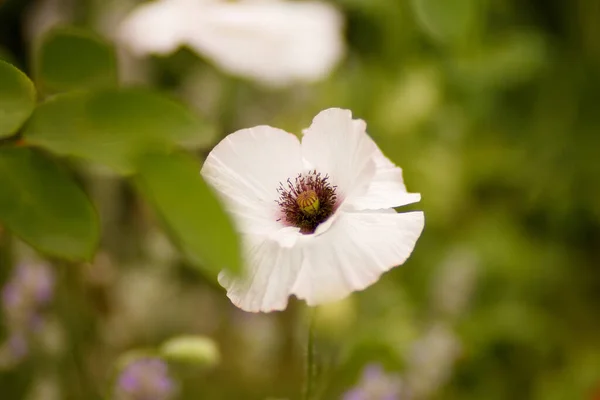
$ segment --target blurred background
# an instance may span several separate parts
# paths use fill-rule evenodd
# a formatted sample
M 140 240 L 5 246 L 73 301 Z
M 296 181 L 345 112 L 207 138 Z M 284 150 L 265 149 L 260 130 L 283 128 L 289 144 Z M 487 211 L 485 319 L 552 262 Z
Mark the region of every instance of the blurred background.
M 221 138 L 238 129 L 266 123 L 298 134 L 322 108 L 345 107 L 368 123 L 368 130 L 387 156 L 403 168 L 408 191 L 420 192 L 427 225 L 410 260 L 364 291 L 316 311 L 322 399 L 368 400 L 375 399 L 522 399 L 543 400 L 600 399 L 600 1 L 583 0 L 336 0 L 310 11 L 305 22 L 294 23 L 300 10 L 278 15 L 274 1 L 213 1 L 173 0 L 154 16 L 134 0 L 0 0 L 0 58 L 22 70 L 36 83 L 38 103 L 67 90 L 81 63 L 101 69 L 85 84 L 149 87 L 184 105 L 204 127 L 187 147 L 200 161 Z M 0 333 L 0 399 L 299 399 L 303 380 L 306 329 L 303 304 L 292 299 L 287 311 L 267 314 L 249 314 L 235 308 L 213 278 L 183 257 L 177 239 L 128 180 L 72 151 L 54 151 L 90 197 L 101 222 L 100 243 L 89 262 L 66 262 L 43 257 L 0 225 L 0 282 L 3 288 Z M 251 29 L 246 40 L 220 39 L 219 26 L 202 7 L 252 7 L 263 7 L 259 16 L 240 8 L 225 29 Z M 52 53 L 48 45 L 62 32 L 75 32 L 116 54 L 105 64 L 83 45 Z M 179 344 L 191 362 L 165 363 L 156 352 L 169 338 L 193 335 L 199 342 Z M 260 49 L 257 63 L 241 68 L 243 48 Z M 154 398 L 135 394 L 131 385 L 153 387 Z M 196 26 L 214 24 L 216 33 L 195 33 Z M 192 21 L 169 24 L 174 15 L 189 15 Z M 133 353 L 158 358 L 130 362 Z M 255 26 L 266 26 L 263 37 Z

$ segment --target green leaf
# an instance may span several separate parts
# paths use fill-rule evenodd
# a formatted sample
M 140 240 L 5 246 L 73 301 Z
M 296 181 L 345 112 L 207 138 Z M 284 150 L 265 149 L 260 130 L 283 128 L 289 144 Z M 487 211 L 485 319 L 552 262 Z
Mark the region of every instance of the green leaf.
M 200 165 L 192 158 L 183 154 L 177 153 L 170 155 L 149 154 L 142 157 L 139 162 L 139 170 L 138 182 L 142 192 L 156 208 L 177 238 L 182 249 L 194 263 L 204 268 L 211 276 L 226 268 L 236 273 L 240 269 L 239 242 L 230 219 L 211 190 L 200 176 Z
M 0 151 L 0 222 L 17 235 L 40 251 L 51 255 L 74 260 L 90 259 L 97 245 L 99 234 L 98 218 L 87 196 L 65 171 L 44 154 L 33 149 L 22 147 L 2 147 Z
M 542 70 L 547 60 L 547 46 L 543 38 L 538 34 L 532 32 L 521 31 L 509 33 L 490 42 L 482 49 L 473 54 L 462 55 L 453 60 L 451 64 L 456 75 L 463 85 L 470 88 L 481 87 L 488 90 L 494 87 L 501 87 L 506 88 L 513 85 L 521 84 L 531 79 Z
M 5 62 L 0 60 L 0 138 L 9 136 L 15 133 L 22 125 L 31 114 L 34 108 L 36 99 L 36 92 L 33 84 L 26 75 L 11 65 Z
M 428 34 L 434 39 L 443 43 L 458 42 L 464 40 L 472 33 L 477 21 L 478 9 L 481 3 L 477 0 L 412 0 L 412 5 L 417 20 L 422 30 Z
M 109 166 L 122 173 L 133 173 L 133 160 L 150 149 L 163 150 L 177 144 L 186 144 L 190 142 L 197 142 L 205 136 L 210 129 L 200 121 L 186 108 L 172 100 L 151 91 L 139 89 L 108 89 L 90 92 L 75 92 L 58 95 L 38 106 L 24 132 L 25 139 L 30 143 L 42 146 L 55 153 L 83 158 Z
M 51 30 L 42 41 L 37 59 L 36 70 L 38 83 L 47 91 L 54 92 L 95 87 L 115 86 L 117 84 L 116 59 L 113 47 L 91 32 L 84 30 L 68 27 L 62 27 Z

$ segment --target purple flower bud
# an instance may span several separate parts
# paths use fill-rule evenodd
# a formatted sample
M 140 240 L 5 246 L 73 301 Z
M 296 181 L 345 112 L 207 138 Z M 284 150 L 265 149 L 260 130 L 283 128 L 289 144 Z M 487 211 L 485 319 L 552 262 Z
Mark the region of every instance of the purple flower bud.
M 346 392 L 343 396 L 343 400 L 399 400 L 403 397 L 401 395 L 402 387 L 400 377 L 395 374 L 386 374 L 380 364 L 369 364 L 364 368 L 361 380 L 356 387 Z
M 118 378 L 116 391 L 118 400 L 165 400 L 172 399 L 175 394 L 176 390 L 175 384 L 169 373 L 167 364 L 163 361 L 157 358 L 142 358 L 132 362 L 125 367 Z

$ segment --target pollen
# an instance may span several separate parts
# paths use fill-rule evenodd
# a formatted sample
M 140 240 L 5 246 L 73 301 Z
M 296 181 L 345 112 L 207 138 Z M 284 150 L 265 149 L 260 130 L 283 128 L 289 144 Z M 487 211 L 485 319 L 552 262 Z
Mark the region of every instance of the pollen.
M 299 206 L 301 211 L 309 215 L 313 215 L 318 212 L 319 208 L 319 198 L 314 190 L 306 190 L 308 191 L 301 192 L 298 196 L 296 200 L 297 205 Z
M 278 220 L 289 226 L 294 226 L 300 228 L 300 232 L 304 234 L 309 234 L 314 233 L 319 224 L 324 222 L 333 215 L 338 205 L 338 201 L 336 193 L 337 187 L 330 184 L 328 175 L 323 176 L 314 170 L 306 174 L 299 174 L 294 181 L 288 179 L 285 185 L 282 182 L 277 190 L 280 196 L 277 202 L 280 207 L 282 217 Z

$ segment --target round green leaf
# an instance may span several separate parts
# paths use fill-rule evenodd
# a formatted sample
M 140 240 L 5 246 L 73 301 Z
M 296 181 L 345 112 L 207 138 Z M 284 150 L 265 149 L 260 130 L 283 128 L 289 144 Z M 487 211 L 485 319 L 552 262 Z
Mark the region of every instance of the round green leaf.
M 0 138 L 10 136 L 16 132 L 30 115 L 34 109 L 36 98 L 35 88 L 33 84 L 26 75 L 11 65 L 5 62 L 0 60 Z
M 138 181 L 142 192 L 156 208 L 167 224 L 178 241 L 182 249 L 194 263 L 203 268 L 212 276 L 216 275 L 220 270 L 225 269 L 235 272 L 240 269 L 239 242 L 230 219 L 215 196 L 200 175 L 200 165 L 191 158 L 183 154 L 177 153 L 170 155 L 151 154 L 143 156 L 138 163 Z
M 476 22 L 477 12 L 480 5 L 479 0 L 412 0 L 413 9 L 417 20 L 422 29 L 434 39 L 444 43 L 454 42 L 464 40 L 472 31 Z
M 38 81 L 45 90 L 53 92 L 103 86 L 113 86 L 117 84 L 116 59 L 113 47 L 91 32 L 79 29 L 62 27 L 51 30 L 44 38 L 39 49 L 36 68 Z
M 67 259 L 77 260 L 90 259 L 96 247 L 99 236 L 99 226 L 97 216 L 87 196 L 69 175 L 43 153 L 29 148 L 21 147 L 2 147 L 0 153 L 0 222 L 18 236 L 42 252 Z
M 58 154 L 80 157 L 109 166 L 120 172 L 127 173 L 132 172 L 133 168 L 132 160 L 150 149 L 163 149 L 176 144 L 184 144 L 197 141 L 209 132 L 208 126 L 197 119 L 188 109 L 168 98 L 147 90 L 137 89 L 107 89 L 93 92 L 75 92 L 58 95 L 41 104 L 35 111 L 24 132 L 24 137 L 29 142 L 46 148 Z

